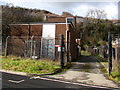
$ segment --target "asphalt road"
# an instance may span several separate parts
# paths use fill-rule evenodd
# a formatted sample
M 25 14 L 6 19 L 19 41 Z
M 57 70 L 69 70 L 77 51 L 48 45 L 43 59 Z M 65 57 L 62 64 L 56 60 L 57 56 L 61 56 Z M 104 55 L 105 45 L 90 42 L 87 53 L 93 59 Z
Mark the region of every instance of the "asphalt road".
M 54 89 L 52 88 L 57 88 L 59 89 L 64 88 L 69 89 L 67 88 L 71 89 L 70 88 L 74 89 L 72 88 L 79 90 L 77 89 L 84 90 L 92 90 L 90 89 L 97 90 L 113 90 L 113 88 L 103 88 L 88 86 L 81 84 L 74 83 L 62 81 L 53 79 L 46 78 L 40 77 L 36 77 L 36 78 L 24 76 L 18 75 L 13 74 L 5 73 L 2 72 L 2 86 L 3 90 L 6 88 L 11 88 L 16 90 L 16 88 L 37 88 L 35 89 L 40 88 L 46 88 L 50 89 L 50 88 Z

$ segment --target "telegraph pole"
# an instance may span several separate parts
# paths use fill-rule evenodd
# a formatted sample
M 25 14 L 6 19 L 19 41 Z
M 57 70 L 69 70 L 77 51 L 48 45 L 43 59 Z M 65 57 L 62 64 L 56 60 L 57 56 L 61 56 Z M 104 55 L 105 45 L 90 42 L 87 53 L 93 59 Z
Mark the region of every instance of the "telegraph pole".
M 108 75 L 110 76 L 112 69 L 112 39 L 111 32 L 109 32 L 108 35 Z

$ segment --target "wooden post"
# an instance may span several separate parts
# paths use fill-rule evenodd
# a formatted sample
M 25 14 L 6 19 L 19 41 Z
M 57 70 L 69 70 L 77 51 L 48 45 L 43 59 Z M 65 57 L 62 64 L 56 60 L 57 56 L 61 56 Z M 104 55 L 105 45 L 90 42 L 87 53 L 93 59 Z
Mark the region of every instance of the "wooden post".
M 64 44 L 63 40 L 64 38 L 62 34 L 60 36 L 60 49 L 61 47 L 60 54 L 60 62 L 61 68 L 64 68 L 64 57 L 63 44 Z
M 108 34 L 108 72 L 109 76 L 110 76 L 112 69 L 112 37 L 110 31 Z

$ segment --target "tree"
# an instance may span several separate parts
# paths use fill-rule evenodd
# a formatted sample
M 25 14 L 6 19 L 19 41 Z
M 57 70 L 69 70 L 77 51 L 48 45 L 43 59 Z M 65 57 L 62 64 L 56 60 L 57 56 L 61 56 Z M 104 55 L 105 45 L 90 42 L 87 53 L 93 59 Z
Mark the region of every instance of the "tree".
M 4 46 L 6 39 L 6 37 L 10 35 L 10 28 L 9 24 L 22 23 L 38 22 L 43 22 L 43 14 L 42 10 L 38 11 L 40 10 L 32 10 L 36 12 L 34 13 L 39 13 L 35 16 L 32 16 L 31 13 L 32 8 L 31 10 L 29 9 L 18 7 L 16 5 L 16 7 L 12 4 L 5 4 L 7 5 L 3 5 L 2 8 L 2 45 Z
M 2 32 L 3 42 L 4 42 L 6 37 L 9 35 L 10 35 L 10 29 L 9 24 L 19 23 L 23 23 L 36 22 L 43 22 L 43 13 L 44 13 L 41 9 L 40 11 L 36 9 L 34 9 L 32 10 L 36 12 L 33 13 L 37 13 L 33 16 L 31 13 L 32 8 L 31 10 L 24 8 L 23 8 L 16 6 L 15 8 L 13 4 L 7 4 L 3 6 L 2 7 L 2 17 L 3 15 L 2 20 Z
M 110 21 L 106 19 L 106 13 L 104 11 L 100 10 L 89 10 L 87 13 L 86 18 L 85 16 L 84 21 L 82 25 L 82 31 L 79 27 L 79 30 L 81 30 L 80 33 L 82 33 L 82 44 L 85 44 L 83 45 L 87 44 L 95 46 L 99 45 L 98 44 L 98 42 L 104 40 L 102 41 L 107 41 L 107 37 L 108 31 L 111 27 L 112 22 L 110 22 Z
M 74 16 L 70 13 L 68 12 L 64 12 L 63 11 L 62 16 L 68 17 L 69 16 Z

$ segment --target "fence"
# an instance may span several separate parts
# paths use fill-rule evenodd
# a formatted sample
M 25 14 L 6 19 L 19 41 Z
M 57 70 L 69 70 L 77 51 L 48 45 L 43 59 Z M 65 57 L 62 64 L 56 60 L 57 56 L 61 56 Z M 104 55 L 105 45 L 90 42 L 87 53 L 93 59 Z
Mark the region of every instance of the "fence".
M 112 59 L 113 71 L 117 71 L 120 72 L 120 34 L 116 33 L 118 34 L 114 33 L 112 35 Z
M 41 47 L 41 37 L 37 37 L 31 36 L 33 37 L 29 37 L 21 36 L 23 37 L 19 36 L 8 36 L 6 39 L 6 44 L 5 53 L 6 57 L 8 55 L 13 55 L 22 57 L 26 57 L 27 59 L 27 57 L 32 58 L 34 56 L 35 57 L 36 55 L 38 59 L 40 56 L 40 51 L 41 51 L 39 47 Z
M 99 49 L 99 56 L 103 58 L 108 58 L 108 46 L 104 45 L 100 46 L 99 45 L 98 51 Z
M 117 71 L 117 69 L 119 73 L 120 71 L 120 34 L 116 33 L 118 34 L 113 33 L 112 35 L 111 33 L 112 42 L 112 46 L 110 47 L 111 49 L 111 53 L 112 51 L 111 55 L 112 59 L 111 62 L 112 66 L 111 64 L 112 70 L 113 71 Z M 109 46 L 106 45 L 102 45 L 97 48 L 88 47 L 87 50 L 89 53 L 94 54 L 99 54 L 100 57 L 108 59 L 110 55 L 109 52 Z M 108 61 L 109 63 L 109 60 Z
M 52 38 L 48 37 L 34 36 L 8 36 L 6 39 L 5 54 L 5 56 L 12 55 L 16 55 L 14 56 L 21 57 L 35 59 L 50 59 L 54 61 L 56 60 L 60 60 L 60 56 L 61 52 L 60 44 L 61 40 L 60 37 Z M 71 42 L 66 43 L 64 40 L 64 37 L 63 40 L 63 53 L 64 51 L 63 56 L 64 63 L 65 63 L 72 60 L 69 59 L 71 59 L 70 54 L 70 47 L 69 43 Z

